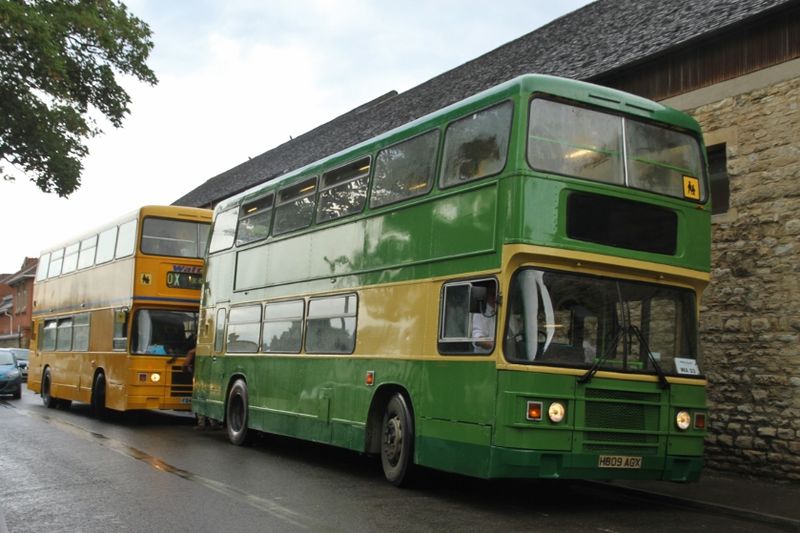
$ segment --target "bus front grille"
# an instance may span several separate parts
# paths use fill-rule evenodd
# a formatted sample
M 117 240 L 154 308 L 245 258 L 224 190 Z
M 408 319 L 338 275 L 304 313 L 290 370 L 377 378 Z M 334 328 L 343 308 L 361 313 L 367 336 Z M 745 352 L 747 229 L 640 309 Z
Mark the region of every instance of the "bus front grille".
M 175 397 L 191 397 L 192 393 L 192 374 L 188 372 L 185 372 L 181 366 L 174 366 L 171 368 L 172 372 L 172 378 L 170 390 L 170 396 Z
M 595 453 L 635 453 L 641 455 L 656 453 L 659 443 L 658 433 L 660 414 L 659 394 L 601 389 L 587 389 L 585 397 L 583 444 L 584 451 Z

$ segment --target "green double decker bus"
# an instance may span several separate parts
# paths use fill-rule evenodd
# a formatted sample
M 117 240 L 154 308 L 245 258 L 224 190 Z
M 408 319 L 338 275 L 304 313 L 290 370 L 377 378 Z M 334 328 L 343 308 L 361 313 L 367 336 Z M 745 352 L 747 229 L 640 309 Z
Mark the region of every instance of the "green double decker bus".
M 242 445 L 258 430 L 379 455 L 386 478 L 397 486 L 407 482 L 417 465 L 484 478 L 631 478 L 691 481 L 701 474 L 706 423 L 705 378 L 698 348 L 699 301 L 709 279 L 711 210 L 701 129 L 689 115 L 632 95 L 586 83 L 540 75 L 524 75 L 226 200 L 216 207 L 203 288 L 193 402 L 196 413 L 225 423 L 230 441 Z

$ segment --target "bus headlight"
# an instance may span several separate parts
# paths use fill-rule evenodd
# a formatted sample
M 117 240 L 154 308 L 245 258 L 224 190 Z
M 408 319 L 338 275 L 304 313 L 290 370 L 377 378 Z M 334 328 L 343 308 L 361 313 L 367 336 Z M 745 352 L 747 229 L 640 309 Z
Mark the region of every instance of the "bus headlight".
M 150 378 L 153 383 L 157 383 L 160 381 L 161 377 L 159 373 L 152 373 L 150 376 Z
M 555 423 L 559 423 L 564 419 L 565 415 L 565 408 L 563 404 L 559 402 L 554 402 L 550 404 L 548 411 L 548 416 L 551 422 Z
M 676 418 L 676 425 L 681 431 L 686 430 L 690 427 L 691 421 L 691 417 L 688 411 L 682 410 L 677 413 Z

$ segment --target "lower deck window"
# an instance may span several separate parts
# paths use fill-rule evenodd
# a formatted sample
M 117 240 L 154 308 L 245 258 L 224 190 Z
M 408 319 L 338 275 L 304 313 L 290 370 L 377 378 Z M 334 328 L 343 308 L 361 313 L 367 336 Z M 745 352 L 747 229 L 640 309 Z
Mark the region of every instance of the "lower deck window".
M 340 296 L 314 299 L 309 300 L 307 315 L 306 352 L 311 353 L 352 353 L 355 348 L 357 305 L 357 299 L 355 295 L 344 295 Z
M 230 309 L 227 333 L 227 349 L 229 352 L 250 353 L 258 352 L 259 348 L 261 314 L 261 305 L 251 305 L 249 306 L 235 307 Z

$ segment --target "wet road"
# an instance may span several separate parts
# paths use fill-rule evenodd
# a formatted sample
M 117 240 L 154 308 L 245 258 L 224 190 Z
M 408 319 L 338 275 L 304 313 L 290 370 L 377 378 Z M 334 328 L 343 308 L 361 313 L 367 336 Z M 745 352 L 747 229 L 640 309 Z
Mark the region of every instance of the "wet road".
M 196 431 L 189 415 L 157 412 L 129 413 L 101 421 L 91 418 L 87 405 L 75 404 L 67 411 L 45 409 L 36 396 L 26 390 L 22 400 L 0 399 L 0 533 L 5 523 L 9 532 L 123 532 L 384 531 L 557 531 L 648 532 L 673 531 L 752 531 L 766 528 L 733 517 L 671 507 L 580 482 L 549 482 L 483 481 L 426 471 L 422 485 L 414 490 L 399 490 L 384 482 L 378 461 L 352 452 L 278 437 L 262 437 L 249 449 L 228 445 L 224 431 Z

